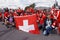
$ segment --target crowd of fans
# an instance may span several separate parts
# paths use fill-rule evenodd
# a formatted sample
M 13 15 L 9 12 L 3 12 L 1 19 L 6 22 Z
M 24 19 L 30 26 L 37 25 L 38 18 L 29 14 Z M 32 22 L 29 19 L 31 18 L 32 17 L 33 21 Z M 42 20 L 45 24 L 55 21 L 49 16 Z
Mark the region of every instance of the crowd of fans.
M 53 9 L 52 9 L 49 11 L 45 10 L 47 9 L 41 10 L 36 10 L 30 7 L 30 8 L 25 9 L 27 10 L 23 10 L 19 8 L 14 10 L 12 9 L 7 9 L 9 8 L 4 9 L 4 12 L 0 12 L 0 21 L 3 21 L 7 28 L 11 28 L 8 26 L 11 25 L 13 27 L 15 27 L 14 16 L 24 16 L 29 15 L 36 14 L 37 18 L 37 21 L 39 30 L 43 30 L 42 31 L 44 35 L 48 35 L 51 31 L 56 30 L 57 30 L 57 33 L 60 34 L 60 10 L 58 9 L 59 10 Z

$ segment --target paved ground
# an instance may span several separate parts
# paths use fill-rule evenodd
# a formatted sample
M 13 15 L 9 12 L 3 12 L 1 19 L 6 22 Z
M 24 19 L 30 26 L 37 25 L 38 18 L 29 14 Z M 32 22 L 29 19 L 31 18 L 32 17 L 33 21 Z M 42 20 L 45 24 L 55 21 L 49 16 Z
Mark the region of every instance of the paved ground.
M 6 28 L 4 24 L 3 26 L 1 22 L 0 23 L 0 40 L 60 40 L 60 36 L 55 34 L 50 34 L 49 36 L 45 36 L 41 34 L 36 35 L 28 33 L 21 31 L 19 31 L 13 28 L 14 29 L 10 29 L 12 30 Z

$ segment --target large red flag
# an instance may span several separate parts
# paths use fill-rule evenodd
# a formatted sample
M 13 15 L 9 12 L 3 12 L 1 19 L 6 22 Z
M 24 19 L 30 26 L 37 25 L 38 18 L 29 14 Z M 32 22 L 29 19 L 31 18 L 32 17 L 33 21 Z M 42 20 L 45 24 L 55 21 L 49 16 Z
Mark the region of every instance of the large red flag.
M 34 13 L 33 15 L 21 16 L 16 16 L 14 17 L 16 25 L 16 29 L 17 27 L 18 29 L 23 31 L 28 32 L 35 34 L 39 34 L 39 31 L 38 26 L 36 21 L 37 19 L 36 20 L 36 15 Z

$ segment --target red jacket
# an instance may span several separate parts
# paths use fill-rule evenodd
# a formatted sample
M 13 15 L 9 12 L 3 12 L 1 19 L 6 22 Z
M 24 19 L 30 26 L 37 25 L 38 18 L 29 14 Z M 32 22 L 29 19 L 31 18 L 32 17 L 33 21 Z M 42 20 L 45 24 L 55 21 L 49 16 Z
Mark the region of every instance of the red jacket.
M 13 16 L 16 16 L 19 15 L 15 12 L 14 11 Z
M 34 13 L 34 9 L 32 8 L 30 8 L 30 12 L 33 13 Z
M 38 19 L 40 24 L 43 24 L 46 17 L 44 14 L 43 14 L 41 18 L 39 16 Z
M 59 22 L 60 24 L 60 11 L 59 9 L 59 14 L 57 14 L 58 18 L 57 16 L 57 22 Z
M 7 12 L 5 12 L 4 15 L 4 17 L 8 17 L 9 13 Z
M 54 17 L 51 13 L 50 18 L 53 19 L 54 19 Z

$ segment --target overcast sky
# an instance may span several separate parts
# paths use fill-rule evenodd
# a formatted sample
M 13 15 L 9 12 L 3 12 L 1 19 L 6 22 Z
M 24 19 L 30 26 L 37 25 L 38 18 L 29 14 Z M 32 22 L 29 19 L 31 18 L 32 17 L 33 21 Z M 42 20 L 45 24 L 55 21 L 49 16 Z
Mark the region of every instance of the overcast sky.
M 12 0 L 14 1 L 10 0 L 0 0 L 0 7 L 6 7 L 15 8 L 19 6 L 19 7 L 24 8 L 29 5 L 33 3 L 36 3 L 36 7 L 42 6 L 51 7 L 55 2 L 55 0 Z M 56 0 L 59 2 L 60 4 L 60 0 Z

